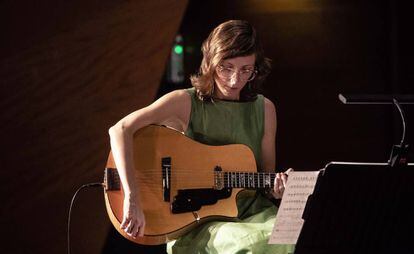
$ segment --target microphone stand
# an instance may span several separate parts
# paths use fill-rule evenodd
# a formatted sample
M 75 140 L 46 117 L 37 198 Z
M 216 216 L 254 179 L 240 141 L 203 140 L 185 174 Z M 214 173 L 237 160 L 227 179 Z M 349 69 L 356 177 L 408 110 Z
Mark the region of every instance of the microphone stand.
M 407 156 L 409 145 L 405 143 L 406 129 L 406 122 L 405 113 L 399 104 L 414 104 L 414 95 L 351 95 L 347 95 L 339 94 L 338 96 L 340 101 L 345 104 L 367 104 L 371 105 L 386 104 L 393 104 L 399 111 L 402 122 L 402 137 L 400 143 L 401 144 L 393 145 L 388 163 L 391 168 L 398 168 L 407 166 Z

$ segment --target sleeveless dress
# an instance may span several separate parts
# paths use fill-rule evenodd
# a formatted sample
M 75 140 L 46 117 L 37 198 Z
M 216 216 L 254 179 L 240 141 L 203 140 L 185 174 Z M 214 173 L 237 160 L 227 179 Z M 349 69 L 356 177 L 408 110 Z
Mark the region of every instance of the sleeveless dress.
M 175 241 L 168 243 L 167 250 L 169 254 L 210 253 L 270 253 L 274 254 L 293 253 L 294 245 L 271 245 L 267 244 L 274 224 L 277 208 L 273 203 L 263 196 L 252 191 L 244 195 L 239 195 L 237 204 L 240 221 L 236 222 L 208 222 L 193 230 Z M 186 90 L 191 96 L 191 114 L 189 124 L 185 135 L 201 143 L 212 145 L 245 144 L 253 151 L 259 170 L 261 163 L 261 143 L 264 132 L 264 97 L 260 94 L 255 101 L 247 102 L 238 102 L 219 100 L 212 102 L 203 102 L 197 98 L 194 87 Z

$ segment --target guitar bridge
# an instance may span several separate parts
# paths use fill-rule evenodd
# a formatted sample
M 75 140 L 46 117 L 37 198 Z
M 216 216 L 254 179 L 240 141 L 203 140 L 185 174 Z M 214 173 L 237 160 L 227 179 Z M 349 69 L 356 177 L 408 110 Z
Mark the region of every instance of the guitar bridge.
M 171 157 L 164 157 L 161 162 L 162 168 L 162 178 L 163 194 L 163 198 L 165 202 L 169 202 L 170 200 L 170 186 L 171 180 L 170 182 L 171 174 Z

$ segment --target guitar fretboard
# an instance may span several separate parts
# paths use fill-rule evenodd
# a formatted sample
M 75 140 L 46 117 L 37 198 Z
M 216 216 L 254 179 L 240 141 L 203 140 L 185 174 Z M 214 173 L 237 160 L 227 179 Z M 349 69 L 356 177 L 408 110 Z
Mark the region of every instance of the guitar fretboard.
M 216 185 L 221 187 L 228 188 L 237 188 L 258 189 L 273 188 L 276 175 L 275 173 L 271 173 L 259 172 L 258 173 L 252 172 L 227 172 L 217 172 L 216 177 Z

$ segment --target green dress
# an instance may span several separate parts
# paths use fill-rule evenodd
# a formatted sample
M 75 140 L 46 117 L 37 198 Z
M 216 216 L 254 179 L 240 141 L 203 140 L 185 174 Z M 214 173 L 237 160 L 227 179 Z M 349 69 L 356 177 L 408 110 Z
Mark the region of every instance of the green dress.
M 167 251 L 174 254 L 207 253 L 270 253 L 274 254 L 293 253 L 294 245 L 267 245 L 275 220 L 277 207 L 266 198 L 249 190 L 240 196 L 237 201 L 238 210 L 240 221 L 236 222 L 210 222 L 202 225 L 184 236 L 173 242 L 168 243 Z M 244 144 L 250 147 L 254 154 L 259 168 L 261 164 L 261 142 L 264 132 L 264 97 L 259 94 L 256 100 L 249 102 L 240 102 L 217 100 L 213 102 L 203 102 L 197 98 L 194 87 L 186 90 L 190 94 L 192 103 L 190 121 L 185 135 L 199 142 L 210 145 Z

